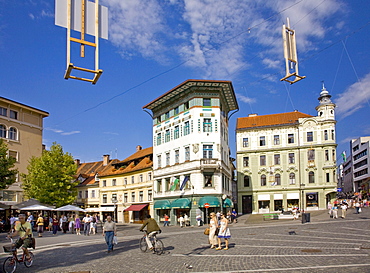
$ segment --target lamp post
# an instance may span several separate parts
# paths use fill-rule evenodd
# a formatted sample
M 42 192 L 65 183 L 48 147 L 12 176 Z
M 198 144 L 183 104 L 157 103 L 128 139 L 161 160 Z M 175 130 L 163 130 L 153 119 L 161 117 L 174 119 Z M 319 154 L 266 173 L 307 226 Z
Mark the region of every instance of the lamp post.
M 116 205 L 118 201 L 117 198 L 112 198 L 112 202 L 114 205 L 114 222 L 118 222 L 116 218 Z

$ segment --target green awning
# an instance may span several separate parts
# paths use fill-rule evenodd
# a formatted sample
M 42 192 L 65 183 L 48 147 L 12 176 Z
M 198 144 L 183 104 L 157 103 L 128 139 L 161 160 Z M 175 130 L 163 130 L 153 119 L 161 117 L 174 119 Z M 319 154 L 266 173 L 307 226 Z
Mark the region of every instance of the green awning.
M 169 200 L 159 200 L 155 202 L 154 205 L 154 209 L 171 209 L 171 205 Z
M 231 199 L 228 198 L 224 200 L 223 205 L 224 208 L 232 208 L 233 206 L 233 201 L 232 203 Z
M 207 203 L 211 206 L 209 207 L 220 207 L 221 205 L 219 200 L 220 199 L 214 196 L 205 196 L 203 197 L 199 200 L 199 207 L 204 207 L 204 204 Z
M 186 198 L 180 198 L 175 200 L 171 203 L 171 207 L 174 208 L 190 208 L 190 203 L 191 203 L 190 199 Z

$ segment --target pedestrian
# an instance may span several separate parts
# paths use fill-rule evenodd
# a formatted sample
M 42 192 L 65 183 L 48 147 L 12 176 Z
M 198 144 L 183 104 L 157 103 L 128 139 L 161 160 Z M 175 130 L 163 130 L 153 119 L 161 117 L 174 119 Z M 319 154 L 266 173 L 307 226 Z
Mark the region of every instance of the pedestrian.
M 333 218 L 336 219 L 338 218 L 338 206 L 335 202 L 332 208 L 332 210 Z
M 228 221 L 225 216 L 224 214 L 221 214 L 220 226 L 218 236 L 218 248 L 216 248 L 216 250 L 220 250 L 221 248 L 221 239 L 223 238 L 225 241 L 225 246 L 224 250 L 228 250 L 229 242 L 230 237 L 231 239 L 231 234 L 229 229 L 228 226 Z
M 90 230 L 90 234 L 94 234 L 95 236 L 96 232 L 96 228 L 97 222 L 96 224 L 96 219 L 95 215 L 91 217 Z
M 59 222 L 56 215 L 54 213 L 52 221 L 52 225 L 53 235 L 56 235 L 57 233 L 58 228 L 59 224 Z
M 108 216 L 106 222 L 104 223 L 103 230 L 103 235 L 105 238 L 106 243 L 108 247 L 108 251 L 107 252 L 109 253 L 113 251 L 113 240 L 114 236 L 117 236 L 117 232 L 116 225 L 114 221 L 112 221 L 111 216 Z
M 196 220 L 199 228 L 200 225 L 201 227 L 201 222 L 202 218 L 201 214 L 199 214 L 196 216 Z
M 166 213 L 164 216 L 164 226 L 169 226 L 169 217 Z
M 85 235 L 89 236 L 90 231 L 91 217 L 90 218 L 89 214 L 85 214 L 87 215 L 83 218 L 82 222 L 84 223 L 84 235 L 87 236 Z
M 80 230 L 81 226 L 81 222 L 79 217 L 77 213 L 75 217 L 75 218 L 74 222 L 75 220 L 75 225 L 76 233 L 77 235 L 81 235 Z
M 360 212 L 360 205 L 359 201 L 356 201 L 355 204 L 356 214 L 359 214 Z
M 36 222 L 37 227 L 38 237 L 42 237 L 43 230 L 44 228 L 44 218 L 43 218 L 41 213 L 40 213 L 38 218 Z
M 341 218 L 343 218 L 343 220 L 346 216 L 347 207 L 348 207 L 346 203 L 343 202 L 341 206 L 342 213 Z
M 71 215 L 68 219 L 68 229 L 73 235 L 74 231 L 75 221 L 74 222 L 75 216 L 76 215 Z
M 237 211 L 236 213 L 235 209 L 232 210 L 232 216 L 231 214 L 232 218 L 232 222 L 235 223 L 237 222 Z
M 185 212 L 184 216 L 184 220 L 185 226 L 190 226 L 190 218 L 189 217 Z
M 60 221 L 61 223 L 61 228 L 64 234 L 65 233 L 66 233 L 68 229 L 68 220 L 67 216 L 63 214 L 61 217 Z
M 179 221 L 181 229 L 182 227 L 183 229 L 184 223 L 184 219 L 183 215 L 180 215 Z
M 15 223 L 16 219 L 17 218 L 13 216 L 15 215 L 11 215 L 10 220 L 9 218 L 10 222 L 10 231 L 13 232 L 14 232 Z
M 209 242 L 211 245 L 210 249 L 211 248 L 215 248 L 217 244 L 218 240 L 217 241 L 216 231 L 218 227 L 218 221 L 215 213 L 213 212 L 210 213 L 210 217 L 209 228 L 210 228 L 209 235 Z
M 32 212 L 28 212 L 27 214 L 28 218 L 27 216 L 27 223 L 28 221 L 31 225 L 31 229 L 32 227 L 31 232 L 34 228 L 34 223 L 35 225 L 34 220 L 34 216 L 30 213 Z
M 328 208 L 329 217 L 332 218 L 333 217 L 332 212 L 332 207 L 333 207 L 331 203 L 329 202 L 328 201 L 327 210 Z

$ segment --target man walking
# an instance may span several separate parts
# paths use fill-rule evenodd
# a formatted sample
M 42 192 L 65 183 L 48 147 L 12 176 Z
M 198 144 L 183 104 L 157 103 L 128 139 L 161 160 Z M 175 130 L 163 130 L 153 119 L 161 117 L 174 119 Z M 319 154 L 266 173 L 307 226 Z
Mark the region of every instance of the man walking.
M 105 236 L 105 240 L 108 247 L 108 251 L 107 252 L 109 253 L 113 251 L 113 240 L 114 236 L 117 236 L 117 231 L 115 222 L 112 221 L 111 216 L 107 216 L 107 219 L 103 227 L 103 236 Z
M 91 218 L 89 215 L 90 214 L 85 214 L 87 215 L 83 218 L 82 222 L 83 220 L 84 226 L 84 235 L 87 236 L 85 235 L 89 236 L 90 232 L 90 228 Z

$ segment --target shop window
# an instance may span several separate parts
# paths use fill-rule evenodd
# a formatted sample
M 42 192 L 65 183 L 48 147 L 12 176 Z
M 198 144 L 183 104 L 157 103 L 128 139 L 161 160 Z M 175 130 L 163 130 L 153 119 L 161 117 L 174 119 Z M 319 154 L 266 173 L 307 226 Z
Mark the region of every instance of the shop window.
M 307 193 L 306 196 L 306 206 L 309 207 L 318 207 L 318 193 L 316 192 L 312 193 Z
M 258 201 L 259 209 L 269 209 L 270 205 L 270 201 L 268 200 L 264 201 Z

